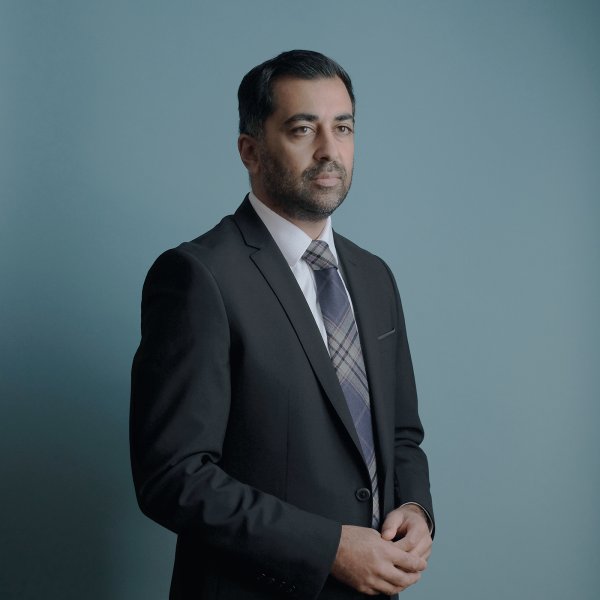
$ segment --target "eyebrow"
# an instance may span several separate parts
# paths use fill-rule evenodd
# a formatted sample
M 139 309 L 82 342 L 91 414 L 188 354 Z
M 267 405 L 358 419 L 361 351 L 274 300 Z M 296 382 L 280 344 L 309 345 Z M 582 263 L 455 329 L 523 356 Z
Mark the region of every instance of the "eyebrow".
M 288 118 L 283 124 L 291 124 L 300 121 L 315 122 L 319 120 L 319 116 L 309 113 L 297 113 Z M 342 113 L 344 114 L 337 115 L 334 119 L 334 121 L 339 122 L 346 121 L 350 121 L 354 122 L 354 116 L 349 113 Z

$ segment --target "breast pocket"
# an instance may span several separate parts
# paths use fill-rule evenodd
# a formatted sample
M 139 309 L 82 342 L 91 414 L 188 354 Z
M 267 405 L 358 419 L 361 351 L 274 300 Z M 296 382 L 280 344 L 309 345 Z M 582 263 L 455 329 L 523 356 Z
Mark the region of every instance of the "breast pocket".
M 395 335 L 396 333 L 396 329 L 394 328 L 384 333 L 383 333 L 376 338 L 380 341 Z

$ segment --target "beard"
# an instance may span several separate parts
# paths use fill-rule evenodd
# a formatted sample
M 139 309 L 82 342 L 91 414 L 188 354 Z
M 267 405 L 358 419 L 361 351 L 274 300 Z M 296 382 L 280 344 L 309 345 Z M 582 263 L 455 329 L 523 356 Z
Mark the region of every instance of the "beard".
M 317 165 L 307 169 L 298 177 L 277 158 L 263 147 L 260 151 L 261 163 L 263 167 L 263 185 L 270 199 L 279 210 L 289 218 L 315 222 L 320 221 L 329 216 L 339 207 L 346 197 L 350 188 L 352 177 L 352 171 L 348 174 L 347 170 L 341 165 L 334 161 Z M 324 173 L 334 173 L 339 179 L 339 184 L 331 187 L 320 187 L 313 184 L 313 179 Z

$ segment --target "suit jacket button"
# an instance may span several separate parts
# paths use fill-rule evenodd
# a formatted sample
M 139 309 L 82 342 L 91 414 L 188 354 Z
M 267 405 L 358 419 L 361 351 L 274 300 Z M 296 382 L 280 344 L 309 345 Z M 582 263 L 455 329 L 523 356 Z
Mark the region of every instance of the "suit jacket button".
M 371 495 L 370 489 L 366 488 L 359 488 L 355 493 L 356 498 L 360 501 L 364 502 L 370 499 Z

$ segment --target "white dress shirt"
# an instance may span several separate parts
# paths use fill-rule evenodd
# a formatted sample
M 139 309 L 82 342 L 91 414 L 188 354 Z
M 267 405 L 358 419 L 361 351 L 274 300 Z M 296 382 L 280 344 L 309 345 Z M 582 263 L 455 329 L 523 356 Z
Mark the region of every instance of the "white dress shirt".
M 328 348 L 327 335 L 317 297 L 316 283 L 313 270 L 302 257 L 312 240 L 304 231 L 294 224 L 277 214 L 250 192 L 249 200 L 260 219 L 264 223 L 286 260 L 304 295 L 318 327 L 326 347 Z M 339 263 L 334 241 L 330 217 L 327 217 L 326 223 L 318 239 L 326 242 L 339 267 Z M 352 303 L 346 287 L 351 307 Z

